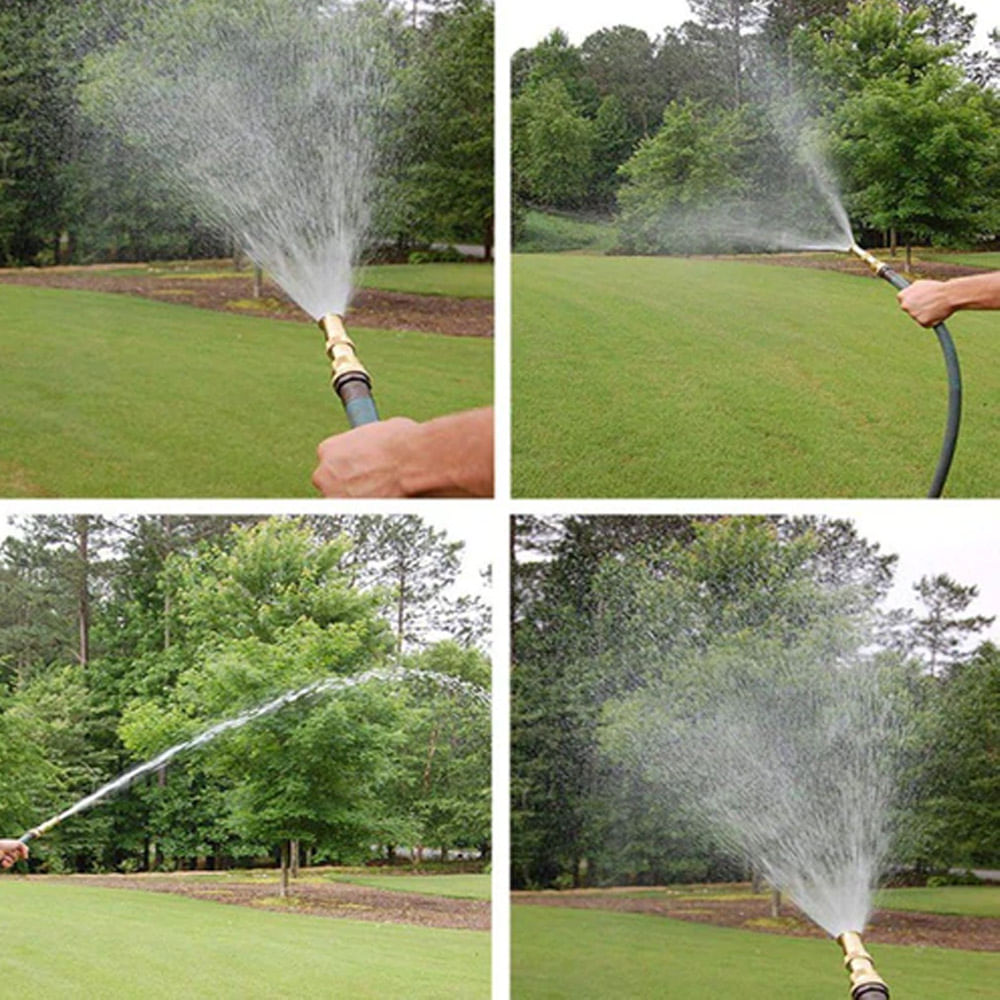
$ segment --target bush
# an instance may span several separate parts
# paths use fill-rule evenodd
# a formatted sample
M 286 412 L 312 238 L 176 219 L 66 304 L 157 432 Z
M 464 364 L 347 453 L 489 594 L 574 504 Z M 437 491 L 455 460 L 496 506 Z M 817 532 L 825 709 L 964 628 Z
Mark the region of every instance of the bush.
M 443 249 L 428 249 L 412 251 L 408 256 L 408 263 L 412 264 L 435 263 L 459 263 L 465 261 L 465 256 L 453 245 Z

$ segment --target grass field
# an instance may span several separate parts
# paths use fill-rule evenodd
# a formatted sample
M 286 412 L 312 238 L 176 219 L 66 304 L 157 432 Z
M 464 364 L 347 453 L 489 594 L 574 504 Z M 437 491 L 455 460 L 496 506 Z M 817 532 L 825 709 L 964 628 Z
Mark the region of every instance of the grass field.
M 472 262 L 396 265 L 374 265 L 361 269 L 358 275 L 359 287 L 418 294 L 439 295 L 461 298 L 493 298 L 493 265 Z
M 703 259 L 527 255 L 515 257 L 513 320 L 513 489 L 515 496 L 724 497 L 923 496 L 938 457 L 948 389 L 937 339 L 901 314 L 886 283 L 825 271 Z M 995 404 L 1000 395 L 1000 322 L 995 314 L 962 314 L 950 323 L 962 362 L 965 387 L 964 424 L 946 496 L 993 496 L 1000 492 L 1000 411 Z
M 36 996 L 54 1000 L 103 997 L 118 1000 L 175 1000 L 180 997 L 198 1000 L 349 997 L 353 1000 L 444 1000 L 489 997 L 489 935 L 481 932 L 455 931 L 271 913 L 153 893 L 7 880 L 0 881 L 0 909 L 6 915 L 4 945 L 0 957 L 3 992 L 10 996 Z
M 329 367 L 314 325 L 236 316 L 117 295 L 0 285 L 0 384 L 4 427 L 0 439 L 0 496 L 219 496 L 232 497 L 315 496 L 309 480 L 320 439 L 348 428 L 339 402 L 329 389 Z M 383 417 L 402 413 L 419 420 L 492 401 L 492 341 L 411 332 L 356 330 L 351 333 L 375 382 L 375 394 Z
M 606 998 L 692 1000 L 713 997 L 767 1000 L 785 996 L 797 1000 L 841 1000 L 849 992 L 839 949 L 831 942 L 733 930 L 651 916 L 531 906 L 513 906 L 511 919 L 512 997 L 530 1000 L 602 1000 Z M 878 968 L 896 995 L 910 1000 L 995 999 L 1000 954 L 885 945 L 872 947 Z
M 943 252 L 930 251 L 926 252 L 920 252 L 919 257 L 926 260 L 938 261 L 965 265 L 971 267 L 979 267 L 985 270 L 1000 269 L 1000 252 Z
M 611 249 L 617 241 L 617 231 L 613 222 L 582 218 L 567 214 L 545 213 L 529 209 L 525 214 L 522 226 L 516 242 L 516 252 L 523 253 L 556 252 L 570 250 L 585 250 L 603 252 Z
M 490 896 L 490 874 L 424 875 L 400 874 L 349 874 L 333 873 L 325 877 L 333 881 L 346 882 L 385 890 L 409 892 L 458 898 L 489 900 Z
M 936 888 L 918 888 L 888 889 L 879 891 L 876 897 L 876 906 L 892 909 L 930 913 L 969 916 L 1000 917 L 1000 886 L 948 886 Z

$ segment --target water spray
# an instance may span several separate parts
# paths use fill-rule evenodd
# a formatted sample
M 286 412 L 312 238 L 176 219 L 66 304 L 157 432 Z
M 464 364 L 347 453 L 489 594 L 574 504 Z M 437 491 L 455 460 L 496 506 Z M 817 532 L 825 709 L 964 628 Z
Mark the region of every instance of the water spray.
M 849 975 L 852 1000 L 888 1000 L 890 994 L 887 986 L 875 969 L 872 958 L 865 948 L 860 933 L 855 931 L 846 931 L 837 937 L 837 941 L 845 955 L 844 963 Z
M 397 683 L 412 681 L 427 681 L 488 707 L 491 701 L 490 691 L 459 677 L 418 668 L 394 667 L 371 669 L 354 675 L 325 677 L 299 688 L 284 693 L 263 704 L 214 725 L 191 738 L 178 743 L 149 760 L 129 769 L 61 812 L 29 830 L 18 839 L 23 845 L 46 833 L 65 820 L 92 807 L 116 792 L 127 788 L 139 779 L 160 769 L 180 753 L 203 746 L 225 732 L 238 729 L 250 722 L 314 695 L 344 691 L 370 682 Z
M 953 458 L 958 436 L 961 414 L 962 393 L 959 363 L 953 341 L 946 326 L 943 322 L 933 326 L 944 356 L 949 388 L 948 408 L 945 432 L 937 465 L 927 497 L 937 498 L 941 496 Z M 861 259 L 878 276 L 900 291 L 910 286 L 910 281 L 852 241 L 848 249 Z
M 371 377 L 358 358 L 353 341 L 348 336 L 342 317 L 335 313 L 327 313 L 317 321 L 326 339 L 325 349 L 332 366 L 332 387 L 342 401 L 351 428 L 378 421 L 379 417 L 371 391 L 372 383 Z

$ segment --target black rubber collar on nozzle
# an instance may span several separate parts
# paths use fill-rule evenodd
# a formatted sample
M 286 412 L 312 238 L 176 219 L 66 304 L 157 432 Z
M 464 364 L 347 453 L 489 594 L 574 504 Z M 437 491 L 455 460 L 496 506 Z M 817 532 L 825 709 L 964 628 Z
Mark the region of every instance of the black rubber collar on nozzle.
M 890 995 L 887 987 L 883 984 L 872 983 L 860 986 L 855 989 L 852 994 L 852 1000 L 889 1000 Z

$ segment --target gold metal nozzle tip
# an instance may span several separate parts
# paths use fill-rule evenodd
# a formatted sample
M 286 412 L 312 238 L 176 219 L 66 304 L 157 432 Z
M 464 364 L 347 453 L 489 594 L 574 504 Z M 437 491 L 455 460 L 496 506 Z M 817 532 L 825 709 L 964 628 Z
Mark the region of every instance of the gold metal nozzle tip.
M 844 953 L 844 964 L 847 971 L 853 996 L 863 987 L 877 985 L 882 987 L 888 997 L 888 989 L 884 981 L 875 969 L 872 958 L 865 948 L 860 932 L 847 931 L 835 938 Z
M 862 248 L 856 243 L 852 243 L 849 250 L 864 261 L 877 275 L 884 266 L 883 262 L 867 251 Z
M 325 350 L 332 367 L 332 379 L 334 383 L 348 373 L 358 373 L 368 378 L 367 371 L 358 359 L 353 341 L 348 336 L 342 315 L 328 312 L 317 321 L 326 338 Z

